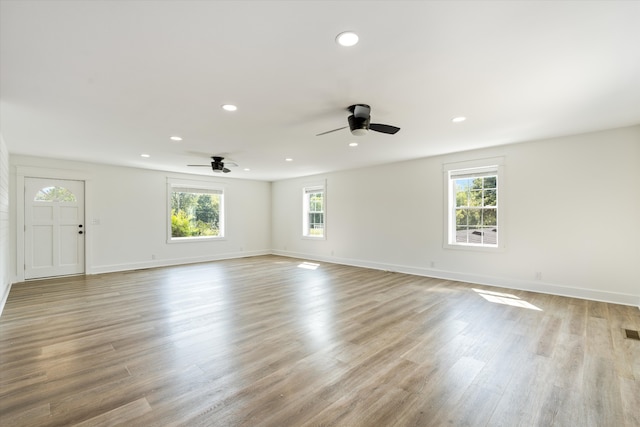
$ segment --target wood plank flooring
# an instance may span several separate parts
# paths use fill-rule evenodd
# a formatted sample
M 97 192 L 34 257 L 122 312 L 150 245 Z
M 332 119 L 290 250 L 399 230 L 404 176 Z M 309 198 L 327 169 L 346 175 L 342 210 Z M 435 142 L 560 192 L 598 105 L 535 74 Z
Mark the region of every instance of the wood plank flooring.
M 0 320 L 0 424 L 4 426 L 100 426 L 124 424 L 136 426 L 640 426 L 640 341 L 627 339 L 623 329 L 640 330 L 640 312 L 637 308 L 407 275 L 275 256 L 263 256 L 193 265 L 90 276 L 69 277 L 14 285 Z

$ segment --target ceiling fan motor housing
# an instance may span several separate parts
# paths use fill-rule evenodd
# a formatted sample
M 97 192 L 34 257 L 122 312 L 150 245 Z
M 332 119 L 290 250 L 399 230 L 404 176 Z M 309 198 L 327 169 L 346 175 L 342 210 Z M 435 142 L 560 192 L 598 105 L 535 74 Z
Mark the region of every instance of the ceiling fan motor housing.
M 224 163 L 223 163 L 219 161 L 213 161 L 212 163 L 211 161 L 212 170 L 215 172 L 220 172 L 224 170 Z
M 353 115 L 348 116 L 348 121 L 351 133 L 355 136 L 362 136 L 368 133 L 370 121 L 370 117 L 356 117 Z

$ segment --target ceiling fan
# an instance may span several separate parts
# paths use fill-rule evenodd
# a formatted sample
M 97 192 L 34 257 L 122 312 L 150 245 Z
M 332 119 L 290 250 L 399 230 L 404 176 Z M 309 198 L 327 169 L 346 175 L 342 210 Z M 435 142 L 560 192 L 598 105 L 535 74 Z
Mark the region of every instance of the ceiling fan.
M 351 133 L 355 136 L 362 136 L 367 134 L 369 130 L 371 130 L 387 134 L 395 134 L 401 129 L 395 126 L 384 124 L 374 123 L 370 123 L 370 116 L 371 106 L 364 104 L 355 104 L 348 107 L 347 109 L 351 114 L 348 118 L 348 126 L 342 127 L 317 134 L 316 136 L 320 136 L 347 128 L 349 126 Z
M 192 167 L 211 167 L 214 173 L 229 173 L 230 169 L 226 168 L 224 164 L 231 166 L 239 166 L 234 162 L 228 161 L 223 163 L 224 157 L 218 156 L 211 156 L 212 162 L 208 165 L 186 165 Z

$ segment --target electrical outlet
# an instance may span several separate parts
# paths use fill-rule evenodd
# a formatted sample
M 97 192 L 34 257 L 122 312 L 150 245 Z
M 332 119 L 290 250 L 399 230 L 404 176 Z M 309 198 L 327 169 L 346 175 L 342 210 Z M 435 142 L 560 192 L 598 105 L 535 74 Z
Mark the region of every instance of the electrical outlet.
M 538 280 L 542 280 L 542 272 L 538 271 L 535 274 L 535 279 Z

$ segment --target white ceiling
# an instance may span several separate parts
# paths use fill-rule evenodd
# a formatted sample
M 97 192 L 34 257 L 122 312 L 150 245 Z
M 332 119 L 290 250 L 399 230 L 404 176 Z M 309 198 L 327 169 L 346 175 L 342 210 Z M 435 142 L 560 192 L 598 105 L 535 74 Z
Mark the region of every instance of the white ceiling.
M 187 168 L 188 163 L 208 163 L 208 155 L 223 154 L 240 164 L 224 177 L 274 180 L 354 168 L 497 145 L 637 124 L 640 120 L 640 1 L 229 1 L 14 1 L 0 0 L 1 131 L 10 153 L 212 175 L 210 168 Z M 348 105 L 367 102 L 372 108 L 372 121 L 402 127 L 394 136 L 374 132 L 354 138 L 347 129 L 319 137 L 315 134 L 346 125 Z M 335 44 L 335 36 L 346 29 L 358 32 L 361 42 L 350 49 Z M 230 114 L 219 107 L 227 102 L 238 105 L 238 111 Z M 463 115 L 469 120 L 455 125 L 450 120 Z M 179 143 L 168 140 L 172 134 L 185 138 Z M 354 140 L 360 144 L 354 149 L 347 145 Z

